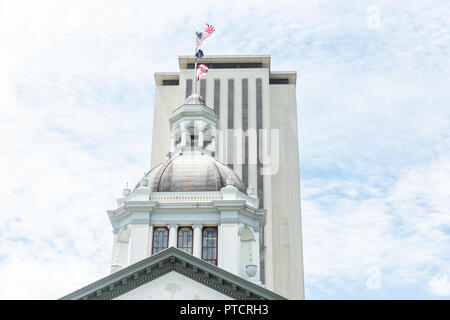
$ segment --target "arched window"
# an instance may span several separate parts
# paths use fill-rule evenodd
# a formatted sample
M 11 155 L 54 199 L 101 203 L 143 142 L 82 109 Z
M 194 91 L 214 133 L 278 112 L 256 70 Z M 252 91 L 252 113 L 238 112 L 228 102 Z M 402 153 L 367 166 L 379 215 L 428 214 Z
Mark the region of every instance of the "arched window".
M 203 227 L 202 238 L 202 259 L 212 264 L 217 265 L 217 228 L 215 227 L 205 227 L 204 229 Z
M 191 148 L 199 146 L 198 145 L 198 130 L 194 125 L 189 127 L 186 130 L 186 147 L 191 147 Z
M 181 250 L 190 254 L 192 254 L 193 246 L 192 244 L 193 234 L 192 228 L 188 227 L 182 227 L 178 229 L 178 240 L 177 247 Z
M 154 229 L 153 236 L 153 243 L 152 254 L 155 254 L 167 248 L 168 246 L 168 229 L 164 227 L 157 227 Z

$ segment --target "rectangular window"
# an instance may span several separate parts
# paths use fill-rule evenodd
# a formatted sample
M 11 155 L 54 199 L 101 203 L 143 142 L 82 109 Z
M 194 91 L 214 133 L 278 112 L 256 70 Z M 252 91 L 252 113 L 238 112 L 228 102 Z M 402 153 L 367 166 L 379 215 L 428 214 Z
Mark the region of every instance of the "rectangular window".
M 214 108 L 217 118 L 220 119 L 220 79 L 214 79 Z
M 163 80 L 163 86 L 169 86 L 174 85 L 178 86 L 179 84 L 179 80 Z
M 248 129 L 248 79 L 244 78 L 242 81 L 242 128 L 245 134 Z M 244 185 L 248 187 L 248 162 L 249 158 L 248 155 L 248 136 L 244 136 L 244 162 L 242 168 L 242 180 Z
M 186 98 L 188 98 L 192 93 L 192 86 L 193 80 L 191 79 L 187 79 L 186 82 Z
M 217 234 L 217 227 L 204 227 L 202 231 L 202 259 L 212 264 L 217 265 L 217 245 L 218 241 Z
M 181 250 L 187 253 L 192 254 L 193 246 L 193 231 L 191 227 L 182 227 L 178 229 L 178 238 L 177 247 Z
M 262 79 L 257 77 L 256 82 L 256 101 L 257 123 L 257 147 L 258 151 L 257 155 L 262 154 L 262 150 L 260 151 L 262 143 L 259 131 L 263 129 L 263 117 L 262 94 Z M 262 164 L 259 156 L 258 155 L 257 166 L 257 193 L 259 200 L 259 207 L 264 209 L 264 194 L 263 175 L 261 174 L 261 170 Z
M 238 63 L 206 63 L 209 69 L 229 69 L 248 68 L 263 68 L 263 63 L 259 62 L 242 62 Z M 187 69 L 194 69 L 194 63 L 188 63 L 187 65 Z
M 168 245 L 168 238 L 169 232 L 167 228 L 165 227 L 155 227 L 153 233 L 153 243 L 152 254 L 155 254 L 165 249 L 167 249 Z
M 289 84 L 289 79 L 285 78 L 277 79 L 279 78 L 272 78 L 274 79 L 269 79 L 269 83 L 270 85 L 277 84 Z
M 204 98 L 206 102 L 206 79 L 201 79 L 200 82 L 200 96 Z
M 232 170 L 233 168 L 233 133 L 234 125 L 234 98 L 235 94 L 234 93 L 234 79 L 229 79 L 228 82 L 228 113 L 227 130 L 227 143 L 227 163 L 226 163 Z

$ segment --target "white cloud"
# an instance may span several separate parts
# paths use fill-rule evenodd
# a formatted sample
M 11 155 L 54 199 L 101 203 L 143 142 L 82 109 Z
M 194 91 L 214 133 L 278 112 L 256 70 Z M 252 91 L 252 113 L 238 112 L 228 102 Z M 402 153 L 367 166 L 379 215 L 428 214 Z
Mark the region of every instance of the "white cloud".
M 380 290 L 381 288 L 381 272 L 378 266 L 369 266 L 367 270 L 368 276 L 366 283 L 367 288 L 373 290 Z
M 428 282 L 429 290 L 433 295 L 442 296 L 449 296 L 450 294 L 450 282 L 447 274 L 442 274 L 434 277 Z
M 429 280 L 448 266 L 449 208 L 449 93 L 448 61 L 450 6 L 444 1 L 401 3 L 379 1 L 369 4 L 358 1 L 311 1 L 278 2 L 234 1 L 192 7 L 192 2 L 164 1 L 157 7 L 147 1 L 80 1 L 76 4 L 64 1 L 3 1 L 0 11 L 0 85 L 2 92 L 0 99 L 0 203 L 0 278 L 9 291 L 0 293 L 0 298 L 57 298 L 108 273 L 112 235 L 105 211 L 115 207 L 115 199 L 126 182 L 135 183 L 148 167 L 150 153 L 154 71 L 177 71 L 177 55 L 192 53 L 193 32 L 207 22 L 214 24 L 217 31 L 205 46 L 206 54 L 271 53 L 273 70 L 299 70 L 298 94 L 300 133 L 306 284 L 311 298 L 363 293 L 368 280 L 368 267 L 373 266 L 380 269 L 380 295 L 414 286 L 434 288 L 447 279 L 442 276 Z M 371 4 L 380 7 L 381 28 L 367 28 L 367 10 Z
M 355 199 L 335 194 L 338 188 L 345 189 L 349 184 L 353 188 L 357 185 L 364 187 L 365 181 L 337 181 L 327 182 L 327 178 L 306 181 L 302 189 L 304 202 L 302 203 L 306 282 L 314 286 L 321 282 L 338 284 L 345 282 L 345 290 L 341 287 L 334 293 L 336 298 L 345 291 L 359 288 L 361 281 L 367 282 L 369 280 L 363 270 L 374 267 L 379 268 L 381 277 L 380 284 L 386 290 L 425 285 L 436 269 L 442 269 L 448 266 L 448 250 L 450 223 L 448 211 L 450 204 L 450 156 L 448 153 L 435 161 L 407 169 L 392 186 L 388 186 L 386 191 L 372 193 L 365 191 L 365 198 Z M 361 292 L 359 298 L 366 295 Z M 311 195 L 308 190 L 314 190 Z M 318 194 L 317 189 L 323 190 Z

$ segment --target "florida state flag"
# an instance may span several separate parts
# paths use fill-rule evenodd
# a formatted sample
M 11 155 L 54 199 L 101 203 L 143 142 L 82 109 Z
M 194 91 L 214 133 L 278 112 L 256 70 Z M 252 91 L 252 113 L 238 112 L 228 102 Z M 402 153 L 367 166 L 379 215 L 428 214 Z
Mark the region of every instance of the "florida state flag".
M 197 66 L 197 81 L 199 81 L 199 78 L 207 73 L 208 73 L 208 67 L 205 65 L 203 64 L 199 64 L 201 65 Z

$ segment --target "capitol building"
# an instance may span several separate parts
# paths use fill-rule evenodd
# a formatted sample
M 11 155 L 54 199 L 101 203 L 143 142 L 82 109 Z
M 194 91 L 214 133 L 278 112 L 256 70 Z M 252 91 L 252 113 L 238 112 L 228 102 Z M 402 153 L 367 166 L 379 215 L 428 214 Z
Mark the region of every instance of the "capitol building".
M 154 74 L 156 83 L 151 158 L 148 172 L 137 178 L 134 187 L 124 189 L 115 209 L 107 211 L 111 224 L 113 240 L 111 274 L 63 297 L 70 300 L 147 299 L 180 299 L 184 300 L 213 299 L 263 300 L 268 299 L 304 299 L 302 239 L 300 197 L 298 134 L 296 92 L 297 73 L 293 71 L 271 71 L 269 55 L 232 55 L 226 56 L 206 56 L 201 60 L 210 67 L 208 74 L 198 82 L 199 94 L 195 94 L 194 61 L 193 56 L 179 56 L 179 72 L 164 72 Z

